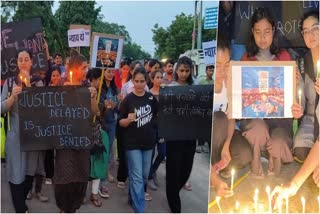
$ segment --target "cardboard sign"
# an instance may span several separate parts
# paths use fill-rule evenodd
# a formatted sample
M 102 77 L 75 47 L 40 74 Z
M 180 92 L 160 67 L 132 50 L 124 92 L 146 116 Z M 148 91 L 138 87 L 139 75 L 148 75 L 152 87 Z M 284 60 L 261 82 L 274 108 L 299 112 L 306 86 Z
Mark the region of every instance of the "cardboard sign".
M 22 151 L 43 150 L 55 148 L 56 149 L 90 149 L 91 144 L 92 130 L 90 95 L 88 88 L 76 86 L 64 86 L 62 87 L 38 87 L 24 88 L 22 92 L 19 96 L 18 105 L 19 110 L 20 132 L 21 147 Z
M 211 136 L 213 104 L 213 85 L 193 85 L 191 86 L 168 86 L 160 88 L 159 105 L 159 114 L 158 118 L 159 132 L 159 137 L 168 140 L 191 140 L 202 139 L 210 142 Z
M 216 51 L 216 41 L 215 40 L 208 42 L 204 42 L 202 43 L 203 47 L 204 63 L 207 65 L 211 65 L 215 63 Z
M 32 72 L 42 70 L 48 70 L 48 63 L 46 54 L 43 48 L 44 42 L 41 19 L 39 18 L 29 20 L 20 22 L 13 22 L 1 24 L 1 79 L 6 79 L 17 74 L 18 70 L 17 63 L 17 53 L 19 49 L 25 48 L 30 50 L 33 56 L 33 65 Z
M 68 43 L 69 47 L 89 47 L 90 45 L 90 30 L 80 29 L 75 29 L 71 30 L 68 30 Z
M 309 11 L 319 11 L 319 1 L 239 1 L 235 3 L 235 11 L 234 22 L 235 32 L 234 38 L 236 39 L 236 43 L 242 44 L 246 44 L 248 37 L 250 29 L 250 24 L 251 18 L 256 8 L 261 7 L 268 8 L 274 19 L 277 32 L 279 40 L 279 45 L 284 48 L 303 47 L 305 46 L 301 32 L 300 34 L 301 19 L 304 14 Z
M 234 119 L 257 118 L 292 118 L 291 106 L 296 100 L 296 78 L 295 74 L 296 68 L 296 63 L 293 61 L 279 61 L 257 62 L 251 62 L 247 61 L 243 62 L 233 61 L 232 60 L 228 76 L 228 84 L 227 88 L 230 116 Z

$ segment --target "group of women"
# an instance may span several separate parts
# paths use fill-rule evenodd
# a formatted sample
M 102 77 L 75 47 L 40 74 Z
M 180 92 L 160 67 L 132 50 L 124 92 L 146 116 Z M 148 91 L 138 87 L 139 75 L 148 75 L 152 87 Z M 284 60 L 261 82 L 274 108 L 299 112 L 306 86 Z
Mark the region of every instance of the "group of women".
M 235 131 L 236 123 L 233 119 L 227 119 L 227 104 L 222 104 L 218 106 L 221 95 L 227 99 L 226 87 L 227 75 L 231 55 L 229 46 L 224 44 L 220 34 L 218 39 L 215 87 L 215 106 L 217 106 L 213 122 L 211 184 L 215 187 L 218 194 L 222 196 L 229 196 L 233 194 L 229 187 L 217 176 L 220 170 L 220 175 L 231 169 L 231 164 L 235 167 L 243 167 L 247 164 L 251 164 L 251 177 L 263 180 L 264 174 L 260 158 L 263 152 L 268 159 L 268 176 L 281 176 L 281 170 L 283 163 L 288 163 L 294 160 L 304 163 L 288 185 L 276 187 L 272 195 L 283 199 L 286 195 L 293 196 L 306 179 L 312 172 L 315 183 L 319 186 L 319 155 L 318 151 L 319 137 L 319 81 L 320 75 L 317 75 L 317 62 L 319 62 L 319 11 L 314 11 L 305 14 L 301 20 L 301 34 L 308 49 L 304 57 L 298 59 L 296 75 L 297 83 L 296 88 L 301 90 L 301 102 L 298 104 L 298 90 L 291 109 L 293 118 L 299 120 L 299 124 L 296 135 L 293 131 L 293 119 L 244 119 L 240 121 Z M 251 27 L 245 52 L 241 59 L 243 61 L 292 61 L 290 54 L 284 49 L 280 49 L 277 40 L 277 34 L 276 23 L 272 17 L 268 8 L 257 8 L 252 16 Z M 219 134 L 219 130 L 224 134 L 222 138 Z M 224 111 L 221 107 L 225 107 Z
M 148 178 L 152 179 L 167 153 L 166 168 L 167 172 L 166 181 L 167 196 L 170 208 L 174 212 L 181 212 L 181 205 L 179 192 L 186 182 L 191 172 L 195 150 L 195 141 L 189 142 L 166 142 L 171 145 L 166 148 L 163 139 L 159 141 L 157 137 L 157 125 L 158 103 L 160 87 L 163 83 L 163 72 L 159 69 L 160 61 L 153 60 L 150 68 L 157 67 L 148 73 L 143 65 L 136 61 L 131 63 L 125 84 L 121 88 L 121 72 L 116 82 L 117 71 L 112 69 L 102 70 L 98 68 L 88 69 L 87 61 L 84 56 L 77 54 L 70 58 L 65 78 L 61 77 L 61 71 L 58 66 L 52 66 L 51 75 L 49 86 L 57 86 L 80 85 L 87 87 L 90 92 L 91 112 L 95 119 L 92 128 L 92 149 L 86 150 L 61 149 L 45 151 L 33 151 L 27 152 L 21 151 L 19 133 L 19 115 L 17 107 L 18 96 L 24 87 L 33 87 L 30 83 L 32 66 L 32 55 L 27 49 L 18 50 L 17 58 L 18 72 L 17 76 L 7 79 L 3 87 L 1 101 L 1 113 L 9 113 L 10 127 L 8 131 L 6 145 L 6 172 L 8 176 L 13 204 L 16 212 L 27 212 L 28 208 L 26 204 L 27 194 L 31 191 L 33 181 L 40 168 L 41 175 L 45 175 L 43 166 L 46 152 L 52 164 L 53 184 L 56 204 L 61 212 L 76 212 L 85 201 L 88 181 L 91 181 L 91 194 L 90 199 L 95 206 L 100 207 L 102 203 L 98 196 L 105 197 L 111 197 L 107 187 L 107 181 L 114 182 L 111 168 L 115 165 L 113 144 L 117 135 L 118 156 L 119 160 L 118 177 L 118 188 L 124 188 L 127 175 L 129 186 L 128 200 L 135 212 L 144 212 L 147 193 L 146 189 Z M 182 57 L 177 61 L 175 76 L 175 81 L 170 85 L 189 85 L 193 83 L 192 76 L 192 61 L 187 57 Z M 158 147 L 158 156 L 153 160 L 156 143 Z M 102 88 L 100 97 L 96 96 L 102 80 Z M 153 86 L 149 91 L 147 83 Z M 128 63 L 122 63 L 121 67 L 128 65 Z M 72 75 L 67 74 L 72 71 Z

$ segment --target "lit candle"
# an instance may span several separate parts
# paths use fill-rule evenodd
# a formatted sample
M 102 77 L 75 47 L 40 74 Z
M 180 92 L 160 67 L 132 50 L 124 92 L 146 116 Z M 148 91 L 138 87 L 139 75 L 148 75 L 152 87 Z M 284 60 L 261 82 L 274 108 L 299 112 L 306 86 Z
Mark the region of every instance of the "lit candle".
M 239 201 L 236 201 L 236 206 L 235 204 L 236 210 L 239 210 L 240 206 L 240 205 Z
M 302 105 L 301 101 L 302 93 L 301 89 L 299 89 L 298 93 L 298 97 L 299 101 L 298 99 L 300 105 Z
M 234 181 L 234 177 L 235 171 L 233 168 L 231 171 L 231 190 L 233 190 Z
M 27 80 L 28 79 L 24 78 L 24 82 L 27 86 Z
M 249 212 L 248 208 L 245 208 L 243 213 L 246 214 L 250 213 Z
M 286 214 L 290 213 L 289 212 L 289 198 L 287 194 L 286 196 Z
M 318 203 L 318 211 L 320 214 L 320 196 L 317 197 Z
M 263 204 L 259 204 L 259 213 L 264 213 L 264 205 Z
M 255 214 L 259 213 L 258 212 L 258 196 L 256 193 L 254 196 L 254 204 Z
M 216 200 L 220 213 L 223 213 L 220 205 L 220 199 L 222 199 L 218 196 L 217 195 Z
M 266 190 L 268 196 L 268 200 L 269 212 L 271 214 L 272 212 L 271 198 L 270 191 L 270 186 L 268 186 L 267 185 Z
M 318 60 L 317 63 L 317 78 L 320 78 L 320 60 Z
M 305 198 L 303 197 L 301 197 L 302 209 L 302 213 L 304 214 L 305 212 Z
M 73 83 L 72 76 L 73 72 L 71 70 L 70 73 L 70 79 L 71 85 Z

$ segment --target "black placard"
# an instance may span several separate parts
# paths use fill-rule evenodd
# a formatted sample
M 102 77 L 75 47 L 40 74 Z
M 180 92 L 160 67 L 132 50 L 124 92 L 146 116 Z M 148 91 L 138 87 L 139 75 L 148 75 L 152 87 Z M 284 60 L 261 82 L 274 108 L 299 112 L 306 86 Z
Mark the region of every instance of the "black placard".
M 42 70 L 47 70 L 48 68 L 47 57 L 44 49 L 43 48 L 44 42 L 41 19 L 39 17 L 34 19 L 21 22 L 17 22 L 1 23 L 1 79 L 5 79 L 12 76 L 16 75 L 17 71 L 17 62 L 16 55 L 18 50 L 24 48 L 29 49 L 33 56 L 33 67 L 32 72 Z
M 160 89 L 159 104 L 159 115 L 158 119 L 159 129 L 159 137 L 168 140 L 189 140 L 202 139 L 210 142 L 211 137 L 213 102 L 213 85 L 194 85 L 192 86 L 167 86 Z
M 90 149 L 92 132 L 91 120 L 90 93 L 87 87 L 73 86 L 65 86 L 63 87 L 38 87 L 24 88 L 18 99 L 21 147 L 22 151 L 42 150 L 54 148 L 59 149 Z
M 279 46 L 284 48 L 303 47 L 305 46 L 302 36 L 300 32 L 301 20 L 303 14 L 309 11 L 319 11 L 319 1 L 311 1 L 305 0 L 307 1 L 240 1 L 236 2 L 235 7 L 235 18 L 234 22 L 235 26 L 234 37 L 236 39 L 236 43 L 245 44 L 248 38 L 250 27 L 251 16 L 252 16 L 256 8 L 260 7 L 264 7 L 268 8 L 274 18 L 276 22 L 277 33 L 279 40 Z

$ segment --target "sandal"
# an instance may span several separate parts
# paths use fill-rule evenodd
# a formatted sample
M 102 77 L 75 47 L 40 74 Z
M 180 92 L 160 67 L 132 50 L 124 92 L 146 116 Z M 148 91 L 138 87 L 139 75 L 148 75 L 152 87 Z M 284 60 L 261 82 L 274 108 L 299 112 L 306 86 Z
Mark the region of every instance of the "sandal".
M 98 195 L 99 194 L 91 194 L 91 195 L 90 199 L 94 206 L 97 207 L 101 207 L 102 206 L 102 202 L 99 200 Z

